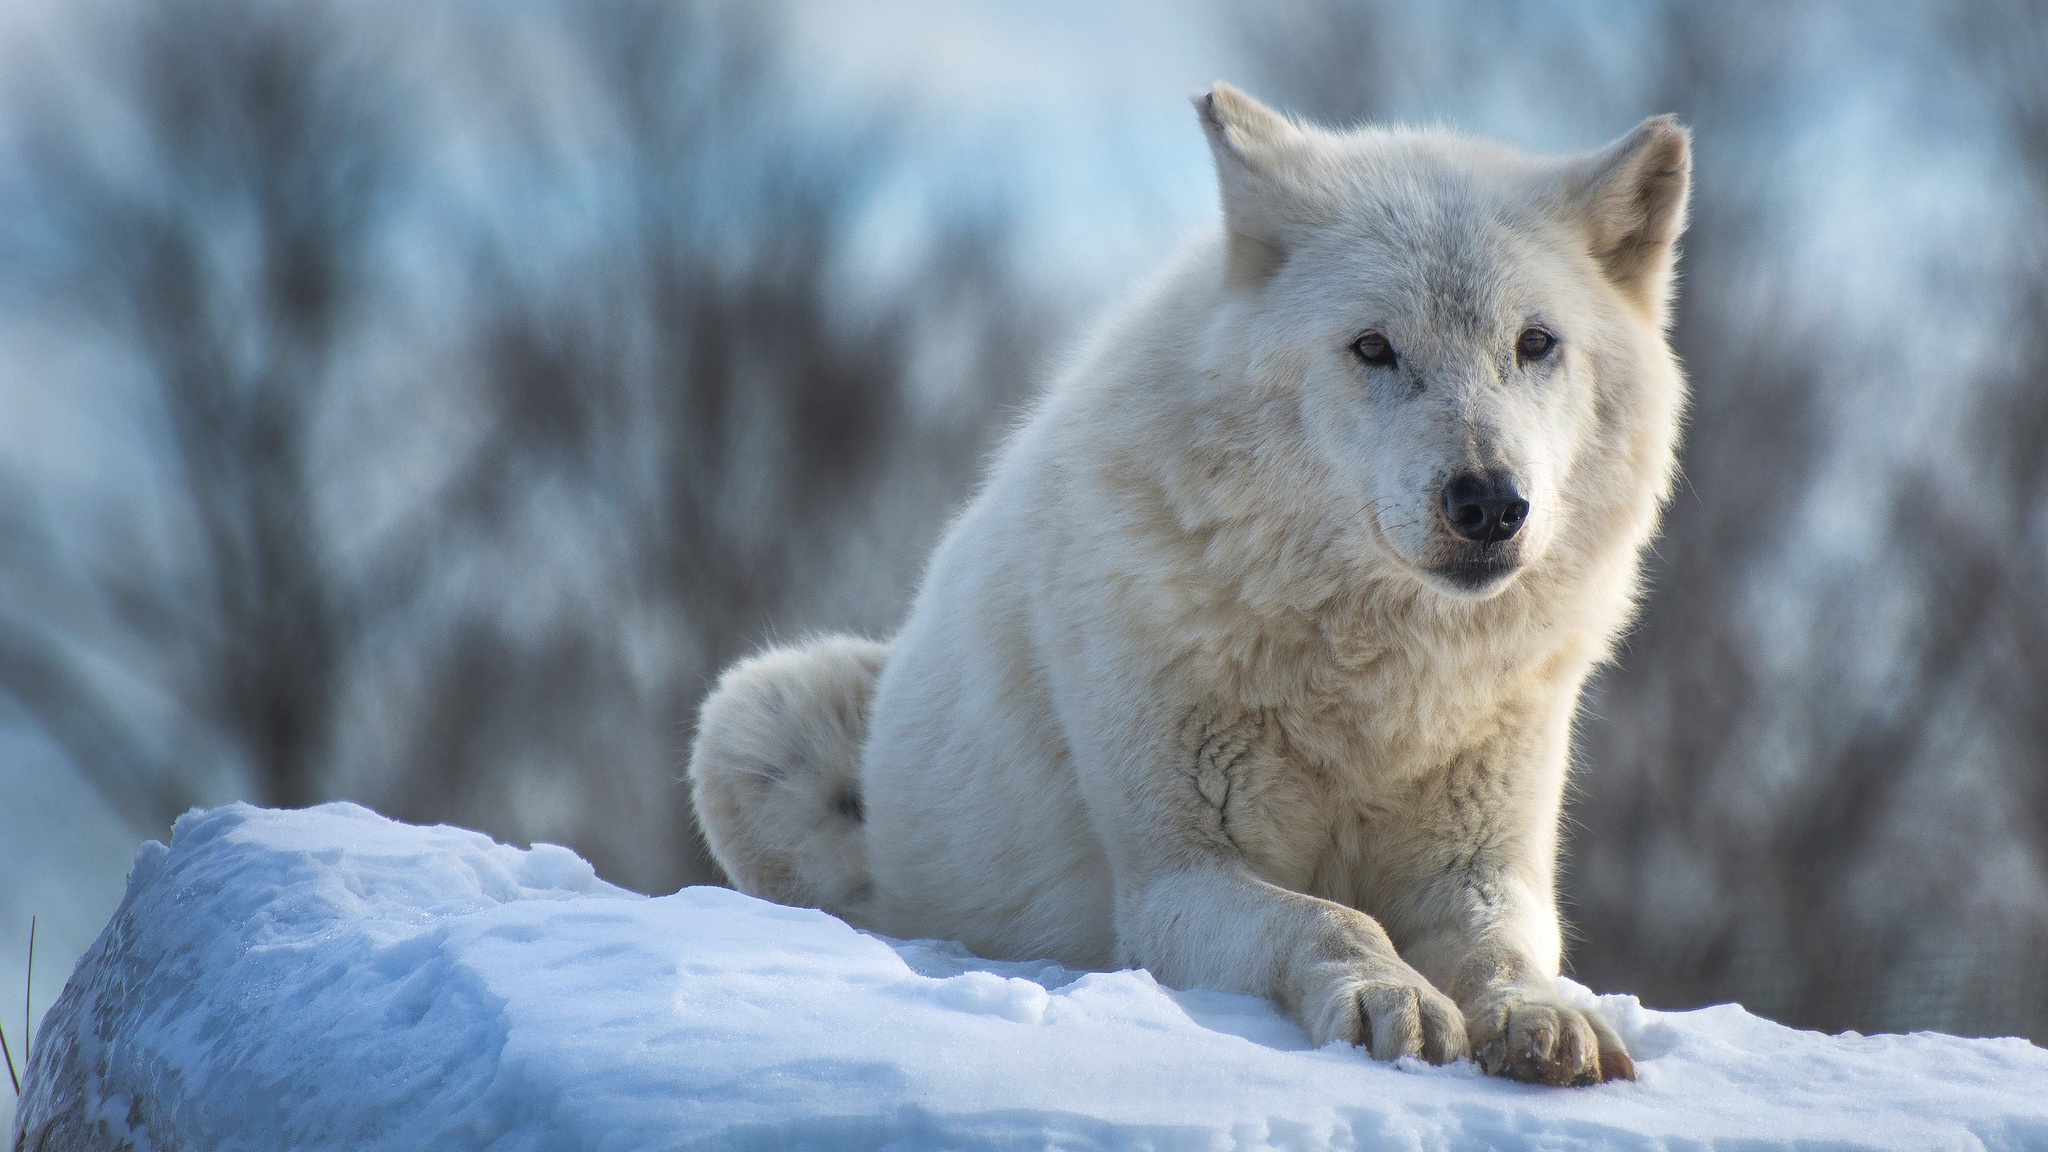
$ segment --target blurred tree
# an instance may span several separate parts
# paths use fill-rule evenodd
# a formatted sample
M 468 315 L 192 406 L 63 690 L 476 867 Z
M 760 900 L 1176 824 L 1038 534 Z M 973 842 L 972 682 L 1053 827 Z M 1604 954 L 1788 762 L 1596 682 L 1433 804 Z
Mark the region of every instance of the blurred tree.
M 238 762 L 263 802 L 290 806 L 312 802 L 328 748 L 349 610 L 327 577 L 308 449 L 334 349 L 363 293 L 375 198 L 389 182 L 391 156 L 384 107 L 350 37 L 325 9 L 307 3 L 179 0 L 106 18 L 93 49 L 120 109 L 113 127 L 91 119 L 101 109 L 76 105 L 33 118 L 23 157 L 43 261 L 22 276 L 85 315 L 108 343 L 132 342 L 148 385 L 146 424 L 159 432 L 153 464 L 162 510 L 181 530 L 174 554 L 137 556 L 124 547 L 102 549 L 51 617 L 7 619 L 0 679 L 120 810 L 153 831 L 197 799 L 207 767 L 183 761 L 224 753 Z M 87 642 L 81 615 L 103 608 L 121 635 L 115 660 L 141 660 L 181 707 L 182 719 L 212 739 L 164 740 L 127 717 L 89 665 L 112 654 Z M 18 565 L 75 548 L 45 524 L 9 548 Z
M 0 684 L 142 830 L 157 835 L 189 803 L 240 793 L 279 806 L 347 796 L 411 820 L 460 822 L 511 840 L 554 839 L 575 846 L 615 880 L 653 891 L 716 876 L 695 835 L 683 773 L 696 703 L 720 668 L 782 627 L 889 628 L 952 503 L 966 491 L 996 409 L 1023 396 L 1049 314 L 1012 287 L 994 212 L 928 218 L 889 277 L 862 266 L 875 195 L 899 159 L 884 117 L 802 110 L 779 52 L 779 13 L 758 5 L 615 0 L 436 11 L 415 46 L 372 37 L 376 15 L 320 0 L 180 0 L 77 17 L 90 68 L 71 73 L 55 60 L 22 85 L 27 216 L 8 229 L 10 309 L 55 316 L 82 346 L 131 349 L 146 400 L 104 379 L 111 406 L 141 413 L 141 482 L 56 501 L 32 474 L 6 476 L 24 495 L 0 514 L 0 616 Z M 485 171 L 453 174 L 438 155 L 449 134 L 447 109 Z M 418 289 L 416 267 L 472 269 Z
M 554 838 L 579 849 L 613 879 L 650 891 L 716 878 L 680 782 L 697 704 L 719 670 L 780 630 L 827 626 L 886 631 L 950 505 L 966 491 L 994 407 L 1020 398 L 1035 362 L 1017 354 L 1045 318 L 1006 284 L 998 230 L 984 220 L 947 227 L 898 288 L 850 294 L 850 263 L 875 190 L 897 157 L 882 123 L 805 126 L 786 102 L 773 15 L 759 8 L 606 0 L 569 9 L 564 40 L 590 86 L 584 133 L 606 141 L 599 183 L 625 190 L 595 239 L 530 279 L 517 272 L 516 248 L 484 253 L 484 301 L 465 352 L 481 429 L 444 486 L 383 549 L 388 567 L 433 557 L 399 599 L 428 604 L 436 627 L 410 650 L 412 703 L 395 709 L 403 770 L 365 791 L 399 817 L 458 821 L 516 839 Z M 436 592 L 440 574 L 482 555 L 545 569 L 564 510 L 604 531 L 567 533 L 587 546 L 572 559 L 604 589 L 597 604 L 563 604 L 540 617 L 500 592 L 450 603 Z M 969 404 L 940 417 L 915 405 L 923 347 L 941 338 L 963 342 Z M 886 519 L 908 517 L 909 532 L 890 537 Z

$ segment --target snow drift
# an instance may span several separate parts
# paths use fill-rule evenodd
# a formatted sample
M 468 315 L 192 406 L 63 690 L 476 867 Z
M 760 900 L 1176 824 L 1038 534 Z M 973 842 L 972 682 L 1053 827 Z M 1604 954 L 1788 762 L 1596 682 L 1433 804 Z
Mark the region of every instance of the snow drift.
M 1626 996 L 1596 998 L 1636 1055 L 1641 1081 L 1572 1091 L 1487 1080 L 1471 1066 L 1378 1065 L 1350 1048 L 1313 1049 L 1265 1000 L 1161 987 L 1144 972 L 1078 973 L 1047 964 L 986 963 L 942 942 L 889 942 L 827 917 L 704 887 L 649 899 L 606 885 L 575 854 L 553 845 L 518 851 L 461 829 L 406 827 L 349 804 L 293 813 L 232 806 L 181 819 L 171 846 L 144 844 L 121 905 L 45 1020 L 14 1134 L 15 1149 L 1053 1148 L 2048 1148 L 2048 1052 L 2020 1040 L 1965 1040 L 1940 1035 L 1832 1037 L 1784 1029 L 1730 1005 L 1679 1014 L 1648 1011 Z

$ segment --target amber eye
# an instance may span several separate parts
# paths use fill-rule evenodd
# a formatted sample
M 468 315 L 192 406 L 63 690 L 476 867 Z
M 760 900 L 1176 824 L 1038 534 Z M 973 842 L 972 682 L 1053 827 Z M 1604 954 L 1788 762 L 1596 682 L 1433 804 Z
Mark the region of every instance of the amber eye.
M 1519 358 L 1526 363 L 1546 358 L 1556 345 L 1556 339 L 1553 334 L 1541 327 L 1529 327 L 1520 334 L 1517 347 Z
M 1367 365 L 1390 367 L 1396 363 L 1396 353 L 1389 341 L 1379 333 L 1369 331 L 1360 336 L 1351 346 L 1352 351 Z

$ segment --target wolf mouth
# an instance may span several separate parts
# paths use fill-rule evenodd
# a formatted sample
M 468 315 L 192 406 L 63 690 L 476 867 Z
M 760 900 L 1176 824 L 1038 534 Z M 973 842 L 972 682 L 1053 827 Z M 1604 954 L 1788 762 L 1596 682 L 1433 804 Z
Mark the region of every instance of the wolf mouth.
M 1521 568 L 1518 551 L 1511 546 L 1487 545 L 1467 549 L 1464 558 L 1433 565 L 1408 560 L 1387 536 L 1374 507 L 1369 504 L 1365 510 L 1365 518 L 1375 542 L 1402 567 L 1423 580 L 1433 577 L 1463 592 L 1481 594 L 1492 591 Z
M 1520 562 L 1508 556 L 1496 555 L 1455 561 L 1439 565 L 1431 569 L 1433 574 L 1462 590 L 1472 592 L 1483 592 L 1491 589 L 1519 570 Z

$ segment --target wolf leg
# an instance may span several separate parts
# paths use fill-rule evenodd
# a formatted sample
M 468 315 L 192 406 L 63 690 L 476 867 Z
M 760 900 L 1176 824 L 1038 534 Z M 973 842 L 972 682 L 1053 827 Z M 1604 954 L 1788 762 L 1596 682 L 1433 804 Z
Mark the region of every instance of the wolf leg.
M 1081 787 L 1093 824 L 1102 830 L 1112 875 L 1118 959 L 1147 968 L 1166 984 L 1249 993 L 1276 1000 L 1318 1045 L 1337 1040 L 1366 1047 L 1378 1059 L 1418 1056 L 1440 1064 L 1467 1053 L 1466 1026 L 1457 1006 L 1400 957 L 1382 926 L 1362 911 L 1273 884 L 1258 875 L 1224 815 L 1232 807 L 1228 767 L 1211 761 L 1238 756 L 1231 740 L 1185 718 L 1203 711 L 1132 708 L 1129 696 L 1079 692 L 1070 697 L 1071 731 L 1085 738 L 1075 749 Z
M 1452 766 L 1423 785 L 1404 820 L 1417 832 L 1411 843 L 1430 846 L 1407 861 L 1405 882 L 1395 885 L 1411 895 L 1389 912 L 1388 929 L 1404 942 L 1403 955 L 1458 1001 L 1467 1022 L 1469 1047 L 1486 1072 L 1524 1081 L 1561 1086 L 1635 1079 L 1634 1064 L 1618 1034 L 1595 1012 L 1564 997 L 1556 985 L 1560 937 L 1552 883 L 1557 807 L 1563 780 L 1562 743 L 1509 740 Z M 1557 763 L 1547 765 L 1517 749 L 1555 747 Z
M 1129 888 L 1119 907 L 1119 941 L 1130 957 L 1170 985 L 1247 992 L 1277 1000 L 1317 1046 L 1337 1039 L 1366 1048 L 1379 1060 L 1418 1056 L 1438 1065 L 1467 1055 L 1466 1025 L 1458 1006 L 1400 957 L 1378 923 L 1360 911 L 1263 882 L 1235 863 L 1213 859 L 1168 868 Z

